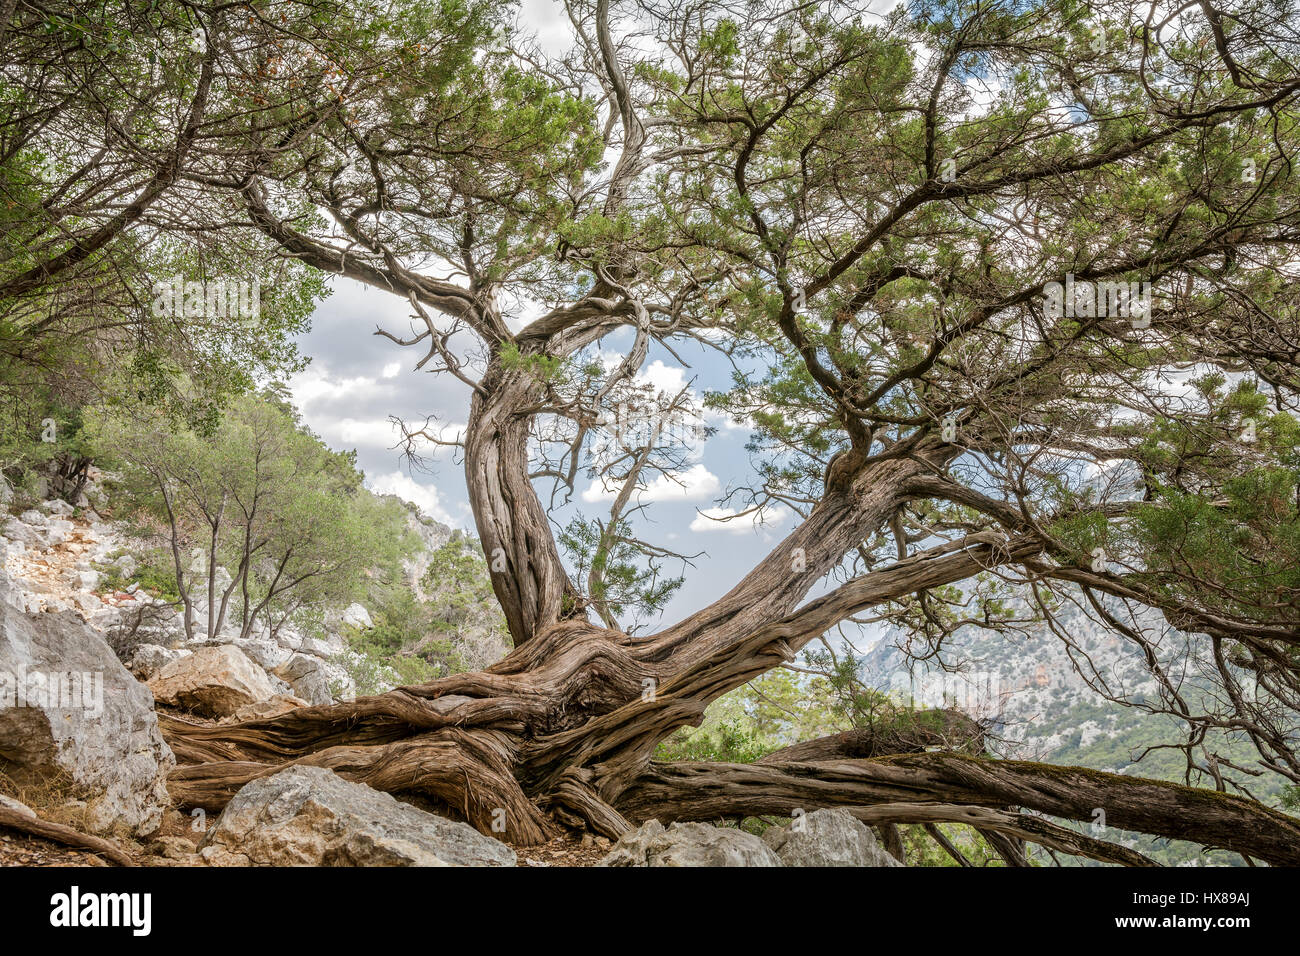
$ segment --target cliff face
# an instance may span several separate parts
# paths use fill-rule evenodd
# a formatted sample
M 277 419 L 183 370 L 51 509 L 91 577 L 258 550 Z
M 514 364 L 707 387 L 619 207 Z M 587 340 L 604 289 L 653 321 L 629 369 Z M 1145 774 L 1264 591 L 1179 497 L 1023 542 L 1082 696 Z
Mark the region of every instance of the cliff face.
M 435 554 L 451 540 L 454 534 L 453 529 L 425 515 L 414 506 L 391 495 L 381 497 L 399 501 L 408 511 L 407 527 L 421 540 L 422 545 L 416 554 L 404 563 L 406 582 L 419 600 L 430 600 L 431 596 L 426 589 L 424 579 L 434 559 Z

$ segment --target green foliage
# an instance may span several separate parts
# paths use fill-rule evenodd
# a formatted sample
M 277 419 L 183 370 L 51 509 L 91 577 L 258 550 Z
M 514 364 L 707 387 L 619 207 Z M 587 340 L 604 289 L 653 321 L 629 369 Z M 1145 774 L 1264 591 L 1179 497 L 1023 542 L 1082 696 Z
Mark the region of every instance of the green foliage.
M 542 382 L 555 382 L 560 375 L 565 364 L 562 358 L 536 353 L 522 353 L 516 343 L 508 342 L 502 345 L 499 352 L 499 360 L 504 370 L 525 369 Z
M 623 519 L 607 523 L 577 514 L 559 534 L 556 540 L 574 567 L 575 577 L 587 582 L 590 601 L 607 624 L 616 624 L 628 634 L 636 633 L 642 622 L 659 614 L 684 582 L 684 575 L 666 576 L 660 556 L 632 536 L 630 521 Z
M 399 509 L 363 491 L 353 453 L 332 452 L 300 424 L 292 407 L 274 392 L 240 397 L 208 435 L 144 407 L 134 416 L 100 416 L 93 421 L 94 444 L 101 458 L 122 468 L 131 518 L 140 528 L 152 528 L 172 557 L 173 587 L 187 604 L 212 592 L 218 604 L 229 600 L 246 635 L 259 618 L 274 630 L 305 605 L 347 604 L 364 594 L 370 568 L 395 567 L 414 544 Z M 220 629 L 221 615 L 211 614 L 208 623 L 209 637 Z M 229 569 L 229 585 L 219 585 L 218 566 Z
M 1296 488 L 1300 487 L 1300 469 L 1261 466 L 1224 481 L 1216 498 L 1164 487 L 1157 502 L 1135 510 L 1132 528 L 1134 541 L 1142 553 L 1146 572 L 1162 592 L 1190 604 L 1221 609 L 1250 619 L 1276 621 L 1280 608 L 1286 607 L 1293 618 L 1300 620 L 1300 512 Z
M 370 580 L 366 601 L 374 626 L 349 635 L 348 642 L 353 655 L 345 664 L 358 687 L 359 694 L 380 692 L 393 686 L 424 683 L 435 678 L 484 666 L 508 646 L 506 626 L 492 591 L 481 548 L 476 539 L 457 531 L 429 556 L 429 564 L 419 584 L 420 594 L 411 589 L 403 573 L 377 574 Z M 406 514 L 405 509 L 394 502 L 394 507 Z
M 372 639 L 368 630 L 365 634 L 353 636 L 348 643 L 351 653 L 342 659 L 344 668 L 355 683 L 357 697 L 382 693 L 395 686 L 418 685 L 445 675 L 447 671 L 423 657 L 396 653 L 387 635 L 381 633 Z
M 161 547 L 153 547 L 135 555 L 137 562 L 135 570 L 129 575 L 124 575 L 120 567 L 111 563 L 103 563 L 96 567 L 101 576 L 97 591 L 104 594 L 124 590 L 133 583 L 139 585 L 140 589 L 154 597 L 176 604 L 181 602 L 173 563 L 170 554 Z
M 704 722 L 697 728 L 683 728 L 662 742 L 655 751 L 655 759 L 667 761 L 684 760 L 750 763 L 778 748 L 765 739 L 744 708 L 743 689 L 721 699 L 708 709 Z

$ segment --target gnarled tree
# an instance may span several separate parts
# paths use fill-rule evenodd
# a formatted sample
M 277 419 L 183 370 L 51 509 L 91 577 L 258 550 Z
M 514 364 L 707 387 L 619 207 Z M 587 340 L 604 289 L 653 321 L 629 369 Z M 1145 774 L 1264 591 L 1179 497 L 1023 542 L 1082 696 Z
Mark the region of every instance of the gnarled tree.
M 180 765 L 170 786 L 182 803 L 218 809 L 245 782 L 294 762 L 325 766 L 381 789 L 433 795 L 486 832 L 503 809 L 507 837 L 526 844 L 573 825 L 615 837 L 639 819 L 708 819 L 842 804 L 873 824 L 964 822 L 993 835 L 1013 860 L 1021 839 L 1112 862 L 1144 863 L 1140 856 L 1040 819 L 1090 820 L 1097 806 L 1116 827 L 1223 847 L 1272 863 L 1300 863 L 1300 822 L 1244 797 L 1110 774 L 929 750 L 860 756 L 833 740 L 755 765 L 654 763 L 655 745 L 722 695 L 792 658 L 811 640 L 869 608 L 939 642 L 959 624 L 999 625 L 999 604 L 963 611 L 971 580 L 992 574 L 1045 614 L 1068 596 L 1141 647 L 1145 636 L 1119 608 L 1147 608 L 1211 641 L 1223 706 L 1167 698 L 1193 739 L 1213 727 L 1249 736 L 1265 768 L 1300 782 L 1294 716 L 1300 692 L 1296 390 L 1300 324 L 1294 283 L 1300 195 L 1293 168 L 1300 75 L 1296 11 L 1292 3 L 1168 4 L 924 0 L 881 16 L 852 3 L 570 0 L 573 49 L 548 57 L 495 21 L 489 4 L 378 3 L 282 29 L 276 0 L 251 0 L 249 18 L 213 15 L 214 49 L 237 56 L 245 28 L 274 34 L 277 70 L 257 73 L 263 103 L 311 87 L 320 103 L 291 135 L 267 136 L 250 120 L 246 169 L 180 173 L 190 187 L 238 196 L 236 222 L 274 241 L 283 255 L 404 298 L 413 310 L 411 332 L 382 332 L 473 391 L 462 451 L 470 502 L 515 649 L 488 670 L 229 727 L 166 723 Z M 569 482 L 609 422 L 611 400 L 656 350 L 690 338 L 737 359 L 737 387 L 715 402 L 754 423 L 758 475 L 743 505 L 791 507 L 798 524 L 730 590 L 683 620 L 644 636 L 593 623 L 585 588 L 567 571 L 538 486 Z M 592 372 L 591 350 L 622 333 L 623 361 Z M 537 476 L 538 435 L 562 451 Z

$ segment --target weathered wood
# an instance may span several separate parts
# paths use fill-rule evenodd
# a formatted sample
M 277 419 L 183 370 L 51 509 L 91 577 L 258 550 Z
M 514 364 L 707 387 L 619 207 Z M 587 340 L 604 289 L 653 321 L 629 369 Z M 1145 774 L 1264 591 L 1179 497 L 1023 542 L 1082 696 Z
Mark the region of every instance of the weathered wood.
M 870 759 L 781 764 L 655 763 L 613 803 L 628 820 L 705 820 L 738 815 L 789 815 L 795 810 L 831 806 L 865 807 L 877 804 L 954 804 L 998 810 L 1014 806 L 1065 819 L 1093 822 L 1096 808 L 1104 809 L 1107 826 L 1242 852 L 1276 865 L 1300 865 L 1300 820 L 1245 798 L 1164 782 L 1080 768 L 934 752 Z
M 131 867 L 136 865 L 134 859 L 118 846 L 110 841 L 79 831 L 71 827 L 24 814 L 5 807 L 0 807 L 0 825 L 15 830 L 54 841 L 64 845 L 92 852 L 119 866 Z

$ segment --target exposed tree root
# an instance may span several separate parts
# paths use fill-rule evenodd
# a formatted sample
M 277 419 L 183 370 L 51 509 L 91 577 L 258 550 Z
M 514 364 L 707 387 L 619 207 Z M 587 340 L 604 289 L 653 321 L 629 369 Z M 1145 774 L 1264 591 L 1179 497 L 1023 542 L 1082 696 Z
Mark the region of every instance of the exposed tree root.
M 508 736 L 498 731 L 468 731 L 446 728 L 390 743 L 365 746 L 332 746 L 288 762 L 271 764 L 249 761 L 225 760 L 178 767 L 169 778 L 170 793 L 184 805 L 219 811 L 247 782 L 294 764 L 327 767 L 345 778 L 391 793 L 414 792 L 436 798 L 455 810 L 481 831 L 501 834 L 520 844 L 544 843 L 559 832 L 521 788 L 509 769 L 515 761 L 515 747 Z
M 1102 809 L 1106 826 L 1234 850 L 1276 865 L 1300 865 L 1300 821 L 1244 798 L 1169 783 L 1079 768 L 942 753 L 919 753 L 873 759 L 763 765 L 704 763 L 655 764 L 613 803 L 628 820 L 702 820 L 760 814 L 790 815 L 794 810 L 833 806 L 864 807 L 881 804 L 957 804 L 996 810 L 1016 806 L 1065 819 L 1094 822 Z M 1027 824 L 1021 815 L 1015 825 L 1035 842 L 1065 838 L 1054 830 Z
M 945 712 L 895 728 L 860 729 L 794 745 L 752 765 L 651 763 L 653 747 L 676 728 L 700 721 L 709 702 L 787 659 L 823 627 L 821 604 L 816 603 L 738 639 L 701 636 L 713 653 L 700 657 L 699 646 L 632 641 L 625 635 L 575 621 L 559 623 L 487 670 L 332 706 L 305 708 L 275 718 L 215 727 L 163 716 L 160 726 L 181 763 L 170 778 L 171 792 L 184 804 L 218 811 L 246 782 L 296 763 L 328 767 L 344 777 L 390 792 L 417 792 L 439 800 L 478 828 L 524 845 L 546 842 L 565 824 L 616 839 L 641 820 L 701 820 L 846 806 L 888 828 L 897 823 L 967 822 L 985 835 L 1010 864 L 1023 864 L 1025 841 L 1107 862 L 1147 866 L 1140 854 L 1007 809 L 1013 807 L 1092 824 L 1102 810 L 1107 826 L 1225 848 L 1276 864 L 1300 864 L 1300 822 L 1245 799 L 1194 788 L 1077 768 L 982 758 L 982 728 L 962 714 Z M 855 588 L 851 603 L 877 601 L 923 576 L 927 585 L 970 575 L 972 566 L 996 559 L 992 544 L 977 542 L 966 548 L 874 572 L 875 585 Z M 908 818 L 888 819 L 872 807 L 931 807 Z M 843 595 L 819 599 L 844 612 Z M 976 816 L 948 822 L 955 806 Z
M 25 815 L 11 809 L 0 807 L 0 826 L 54 841 L 67 846 L 90 851 L 105 858 L 116 865 L 130 867 L 136 865 L 135 861 L 117 845 L 107 840 L 84 833 L 68 826 Z
M 1143 855 L 1128 848 L 1082 834 L 1033 815 L 966 805 L 922 803 L 895 803 L 852 808 L 850 812 L 864 823 L 923 824 L 940 845 L 963 866 L 972 865 L 935 827 L 935 823 L 950 823 L 967 825 L 981 832 L 994 832 L 1071 854 L 1126 866 L 1153 867 L 1160 865 Z

